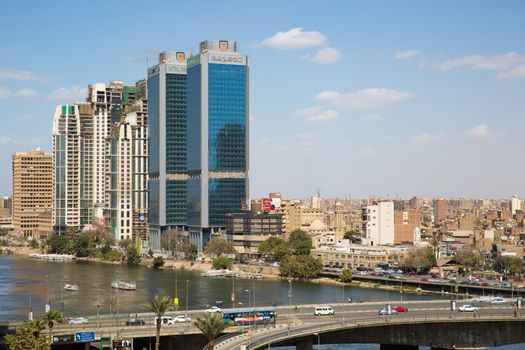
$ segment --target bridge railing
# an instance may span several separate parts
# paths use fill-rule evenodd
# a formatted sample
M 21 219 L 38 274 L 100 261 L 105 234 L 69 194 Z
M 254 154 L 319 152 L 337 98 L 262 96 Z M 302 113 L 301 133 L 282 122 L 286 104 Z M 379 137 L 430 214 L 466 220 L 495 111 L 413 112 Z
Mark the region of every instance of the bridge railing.
M 283 325 L 275 328 L 262 328 L 253 333 L 254 340 L 244 340 L 244 334 L 237 335 L 229 334 L 220 338 L 215 341 L 215 348 L 218 349 L 230 344 L 229 349 L 234 349 L 241 344 L 247 344 L 249 349 L 255 349 L 263 347 L 269 344 L 274 343 L 315 333 L 319 334 L 344 328 L 353 328 L 391 324 L 418 323 L 442 321 L 460 322 L 463 321 L 477 321 L 481 322 L 495 319 L 524 321 L 522 317 L 517 317 L 512 314 L 507 312 L 484 315 L 480 315 L 471 313 L 456 313 L 454 316 L 450 315 L 428 315 L 428 314 L 406 317 L 373 317 L 362 319 L 357 319 L 349 320 L 345 322 L 339 321 L 320 324 L 304 325 L 289 329 Z M 207 346 L 202 350 L 208 350 Z M 276 331 L 277 328 L 281 330 Z

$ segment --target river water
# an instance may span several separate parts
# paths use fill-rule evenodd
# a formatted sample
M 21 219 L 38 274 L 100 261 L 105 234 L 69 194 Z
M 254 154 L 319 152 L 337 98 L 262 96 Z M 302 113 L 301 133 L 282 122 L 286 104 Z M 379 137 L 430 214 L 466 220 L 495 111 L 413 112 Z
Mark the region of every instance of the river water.
M 110 287 L 112 280 L 134 281 L 137 285 L 137 291 L 118 291 L 119 314 L 128 314 L 146 310 L 141 305 L 147 297 L 157 294 L 174 296 L 177 285 L 180 309 L 186 308 L 186 294 L 188 294 L 188 309 L 201 309 L 222 300 L 226 308 L 232 305 L 230 299 L 234 283 L 236 301 L 248 307 L 248 296 L 253 300 L 254 293 L 256 305 L 288 305 L 289 301 L 288 295 L 289 283 L 284 281 L 220 278 L 206 278 L 195 272 L 167 270 L 156 270 L 142 266 L 134 267 L 77 261 L 69 262 L 52 262 L 32 260 L 22 256 L 0 256 L 0 321 L 10 321 L 27 319 L 30 305 L 36 318 L 44 313 L 46 301 L 50 301 L 52 309 L 62 311 L 62 302 L 65 316 L 96 315 L 98 305 L 100 314 L 108 314 L 114 312 L 117 305 L 116 290 Z M 341 287 L 329 285 L 293 282 L 292 287 L 292 304 L 340 303 L 344 300 Z M 366 301 L 384 300 L 388 297 L 385 291 L 355 288 L 346 288 L 344 298 L 350 297 L 354 300 L 362 299 Z M 62 290 L 65 282 L 78 284 L 79 292 L 69 292 Z M 403 300 L 419 300 L 431 297 L 425 296 L 403 294 Z M 398 293 L 388 293 L 389 300 L 400 300 L 402 296 Z M 250 294 L 244 291 L 248 289 Z

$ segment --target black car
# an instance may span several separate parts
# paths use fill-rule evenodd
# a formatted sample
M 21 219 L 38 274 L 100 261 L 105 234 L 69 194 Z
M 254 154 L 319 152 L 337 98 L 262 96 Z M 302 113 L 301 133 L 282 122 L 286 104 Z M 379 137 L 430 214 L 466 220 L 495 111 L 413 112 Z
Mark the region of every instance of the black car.
M 126 324 L 127 326 L 134 325 L 144 325 L 145 323 L 145 321 L 140 319 L 133 318 L 126 320 Z

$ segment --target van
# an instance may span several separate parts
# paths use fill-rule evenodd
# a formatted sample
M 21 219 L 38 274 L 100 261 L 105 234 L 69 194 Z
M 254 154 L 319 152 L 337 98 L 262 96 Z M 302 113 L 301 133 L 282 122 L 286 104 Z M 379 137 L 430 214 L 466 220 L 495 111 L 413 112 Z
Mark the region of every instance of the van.
M 315 307 L 314 311 L 314 315 L 316 316 L 325 315 L 334 315 L 334 310 L 330 307 L 324 306 L 326 307 Z
M 161 319 L 161 324 L 164 325 L 172 325 L 176 324 L 176 322 L 174 318 L 170 316 L 162 316 Z M 156 316 L 152 324 L 157 324 L 157 318 Z

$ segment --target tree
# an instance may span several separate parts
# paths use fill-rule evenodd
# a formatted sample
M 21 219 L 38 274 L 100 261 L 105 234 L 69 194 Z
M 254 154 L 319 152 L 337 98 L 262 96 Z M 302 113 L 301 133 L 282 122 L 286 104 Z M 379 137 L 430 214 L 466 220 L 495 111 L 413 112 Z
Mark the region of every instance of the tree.
M 295 230 L 291 232 L 288 241 L 288 243 L 294 255 L 306 255 L 310 254 L 310 250 L 312 249 L 312 242 L 311 238 L 305 231 L 299 230 Z
M 416 273 L 423 271 L 427 271 L 431 269 L 436 263 L 436 261 L 432 247 L 425 247 L 423 248 L 415 249 L 411 250 L 405 258 L 401 263 L 401 265 L 404 269 L 416 271 Z
M 53 310 L 49 310 L 44 316 L 42 321 L 46 322 L 49 329 L 51 344 L 53 340 L 53 328 L 55 324 L 59 323 L 63 323 L 64 319 L 63 320 L 63 316 L 60 312 Z
M 107 244 L 111 245 L 114 244 L 114 239 L 112 236 L 111 229 L 102 218 L 96 218 L 91 222 L 90 229 L 85 232 L 85 233 L 93 238 L 93 241 L 97 244 Z
M 131 239 L 123 239 L 125 240 L 120 240 L 118 243 L 121 248 L 125 249 L 129 248 L 132 244 L 132 243 Z
M 285 242 L 282 238 L 273 236 L 268 238 L 259 245 L 258 249 L 258 253 L 262 255 L 274 255 L 274 249 Z
M 346 268 L 344 269 L 343 269 L 340 275 L 340 278 L 341 282 L 346 283 L 348 283 L 352 281 L 353 277 L 352 270 L 347 268 Z
M 320 273 L 322 268 L 322 264 L 321 260 L 313 257 L 309 255 L 292 255 L 284 258 L 280 263 L 279 267 L 281 276 L 286 277 L 291 277 L 301 279 L 309 279 L 316 278 Z
M 231 325 L 231 321 L 226 324 L 223 319 L 219 314 L 215 313 L 205 313 L 204 317 L 203 319 L 199 318 L 194 322 L 195 327 L 197 327 L 208 340 L 208 349 L 213 350 L 214 348 L 214 340 L 227 328 Z
M 454 257 L 456 261 L 464 267 L 476 270 L 480 269 L 484 265 L 484 261 L 483 256 L 480 252 L 469 247 L 470 248 L 465 248 L 460 250 L 455 253 Z
M 47 248 L 47 253 L 52 254 L 67 254 L 71 253 L 72 249 L 71 241 L 65 236 L 56 234 L 51 234 L 46 242 Z
M 361 234 L 360 233 L 354 230 L 349 230 L 344 233 L 343 239 L 352 239 L 353 236 L 357 236 Z
M 7 345 L 7 350 L 51 350 L 51 347 L 47 341 L 45 336 L 40 333 L 45 328 L 45 324 L 42 320 L 25 321 L 24 323 L 16 328 L 15 334 L 9 334 L 4 337 Z
M 196 245 L 191 243 L 189 243 L 184 249 L 183 251 L 187 259 L 191 260 L 195 260 L 197 256 L 198 250 Z
M 83 234 L 78 235 L 73 239 L 72 246 L 73 253 L 78 257 L 84 257 L 93 256 L 95 249 L 95 244 L 93 238 L 89 235 L 85 233 L 81 233 Z
M 141 261 L 141 258 L 137 250 L 134 246 L 129 246 L 126 251 L 126 261 L 127 265 L 134 266 L 139 265 Z
M 220 257 L 212 259 L 212 265 L 215 270 L 227 269 L 231 269 L 233 264 L 233 260 L 227 257 Z
M 163 267 L 165 262 L 162 256 L 157 256 L 159 257 L 155 257 L 153 261 L 153 268 L 155 269 L 159 269 Z
M 523 261 L 521 258 L 509 256 L 503 256 L 499 255 L 496 259 L 494 265 L 494 269 L 499 272 L 502 273 L 513 275 L 517 274 L 522 273 L 523 269 Z
M 225 239 L 221 237 L 213 237 L 207 244 L 205 248 L 204 253 L 209 256 L 214 256 L 219 257 L 225 254 L 235 254 L 236 252 L 233 244 Z
M 147 309 L 154 313 L 156 317 L 156 335 L 155 350 L 159 350 L 160 344 L 160 334 L 162 323 L 162 317 L 166 312 L 170 310 L 172 306 L 171 301 L 171 296 L 163 296 L 161 299 L 158 295 L 154 295 L 156 296 L 148 298 L 144 305 Z

